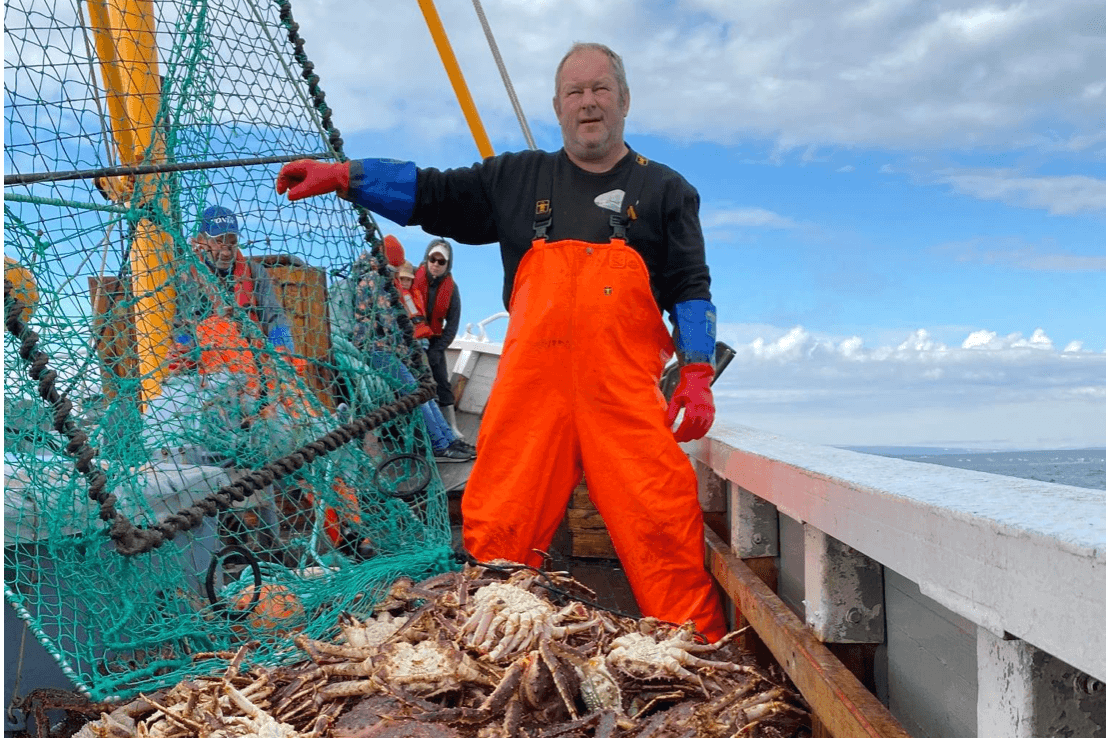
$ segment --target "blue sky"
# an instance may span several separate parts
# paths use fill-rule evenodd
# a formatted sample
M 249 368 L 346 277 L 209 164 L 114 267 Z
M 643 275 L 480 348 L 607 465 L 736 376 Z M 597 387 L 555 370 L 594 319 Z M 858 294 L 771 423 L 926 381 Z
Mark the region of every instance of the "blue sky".
M 682 172 L 699 191 L 720 336 L 739 353 L 716 387 L 721 419 L 809 441 L 838 445 L 926 445 L 983 448 L 1049 448 L 1105 445 L 1105 12 L 1102 2 L 1023 3 L 787 0 L 771 3 L 735 3 L 713 0 L 663 3 L 489 0 L 482 5 L 538 147 L 561 146 L 551 102 L 554 66 L 573 40 L 606 42 L 625 58 L 632 98 L 626 136 L 633 148 Z M 416 4 L 355 3 L 344 13 L 336 0 L 320 0 L 293 8 L 350 156 L 386 156 L 441 168 L 468 165 L 480 158 Z M 470 3 L 439 3 L 439 12 L 496 152 L 527 147 L 476 14 Z M 463 296 L 463 326 L 498 311 L 501 271 L 496 247 L 458 246 L 456 272 Z M 379 222 L 419 256 L 429 239 L 420 229 Z

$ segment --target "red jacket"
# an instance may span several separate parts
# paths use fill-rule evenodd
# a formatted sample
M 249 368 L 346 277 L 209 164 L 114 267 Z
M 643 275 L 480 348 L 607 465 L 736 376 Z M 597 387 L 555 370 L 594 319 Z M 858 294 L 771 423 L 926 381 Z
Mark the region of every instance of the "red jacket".
M 417 340 L 432 337 L 432 330 L 427 321 L 423 295 L 413 287 L 406 290 L 397 277 L 394 283 L 398 291 L 403 305 L 413 325 L 414 336 Z
M 425 307 L 425 311 L 432 336 L 441 336 L 444 332 L 444 327 L 451 305 L 451 301 L 455 291 L 455 284 L 452 276 L 448 274 L 439 283 L 434 302 L 428 311 Z M 426 266 L 424 263 L 416 271 L 412 290 L 419 293 L 423 301 L 430 290 Z

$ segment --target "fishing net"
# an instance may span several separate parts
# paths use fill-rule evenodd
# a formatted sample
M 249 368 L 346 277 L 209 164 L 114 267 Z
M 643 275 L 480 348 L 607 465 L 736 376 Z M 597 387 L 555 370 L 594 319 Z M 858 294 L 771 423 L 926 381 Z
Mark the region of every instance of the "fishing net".
M 290 630 L 321 639 L 335 635 L 339 612 L 367 612 L 399 576 L 421 577 L 454 568 L 447 503 L 419 408 L 434 392 L 422 351 L 414 344 L 370 215 L 330 195 L 290 204 L 273 191 L 280 162 L 307 156 L 341 161 L 343 144 L 286 2 L 93 0 L 71 4 L 13 0 L 5 4 L 5 462 L 5 598 L 77 687 L 95 699 L 123 698 L 215 670 L 247 640 L 262 643 L 248 658 L 269 665 L 294 656 Z M 203 212 L 216 204 L 235 217 L 242 258 L 223 271 L 197 255 Z M 277 304 L 265 303 L 267 280 Z

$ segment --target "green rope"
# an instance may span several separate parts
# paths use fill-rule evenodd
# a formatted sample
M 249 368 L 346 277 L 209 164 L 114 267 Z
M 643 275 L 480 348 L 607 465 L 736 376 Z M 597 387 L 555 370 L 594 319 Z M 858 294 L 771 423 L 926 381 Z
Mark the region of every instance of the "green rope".
M 82 202 L 14 193 L 4 193 L 4 202 L 25 203 L 60 208 L 105 212 L 129 216 L 134 212 L 131 208 L 92 202 Z

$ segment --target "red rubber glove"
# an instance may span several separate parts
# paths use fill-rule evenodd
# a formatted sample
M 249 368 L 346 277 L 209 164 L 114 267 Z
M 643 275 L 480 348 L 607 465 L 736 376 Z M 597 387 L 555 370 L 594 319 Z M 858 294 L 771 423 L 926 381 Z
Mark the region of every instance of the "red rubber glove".
M 283 195 L 288 190 L 288 200 L 294 201 L 335 191 L 344 196 L 349 188 L 350 180 L 350 162 L 332 163 L 306 159 L 300 159 L 285 164 L 280 171 L 276 181 L 276 192 Z
M 681 407 L 685 407 L 685 413 L 681 424 L 674 432 L 675 441 L 685 442 L 702 438 L 709 430 L 714 420 L 715 410 L 713 397 L 710 387 L 714 374 L 714 367 L 708 363 L 694 363 L 683 366 L 680 371 L 680 378 L 668 406 L 666 424 L 671 427 L 676 418 Z

